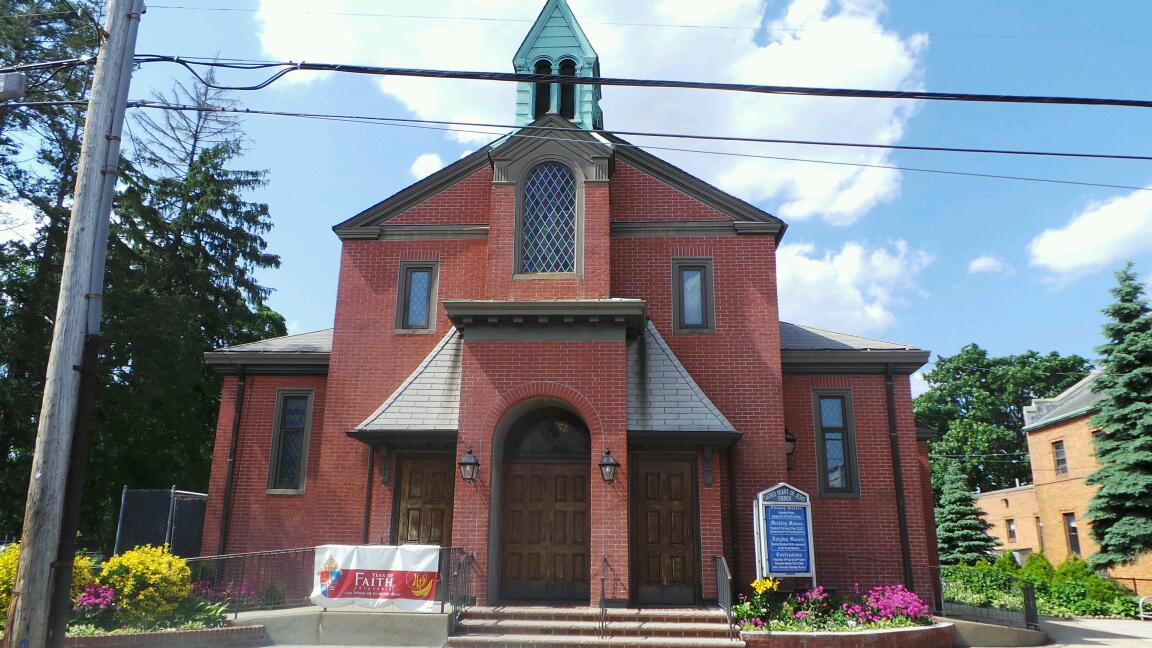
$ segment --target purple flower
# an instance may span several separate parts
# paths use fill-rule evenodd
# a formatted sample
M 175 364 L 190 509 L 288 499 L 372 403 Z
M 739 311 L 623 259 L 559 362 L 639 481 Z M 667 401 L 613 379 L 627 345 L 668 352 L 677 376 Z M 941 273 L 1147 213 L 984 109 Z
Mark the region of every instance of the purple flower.
M 116 593 L 113 587 L 104 585 L 90 584 L 84 590 L 75 601 L 75 608 L 82 611 L 93 612 L 101 610 L 107 610 L 115 607 Z
M 809 612 L 805 610 L 802 610 L 797 612 L 793 615 L 795 619 L 803 620 L 809 616 Z

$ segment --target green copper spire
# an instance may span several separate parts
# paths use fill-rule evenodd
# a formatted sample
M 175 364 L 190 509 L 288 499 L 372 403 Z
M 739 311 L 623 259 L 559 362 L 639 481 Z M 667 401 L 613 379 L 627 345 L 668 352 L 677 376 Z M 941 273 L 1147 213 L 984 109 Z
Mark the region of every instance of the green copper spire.
M 540 14 L 517 51 L 513 63 L 517 73 L 550 73 L 592 78 L 600 77 L 598 57 L 565 0 L 547 0 Z M 545 113 L 557 113 L 585 129 L 603 128 L 603 119 L 599 104 L 601 89 L 599 85 L 528 84 L 520 83 L 517 92 L 517 125 L 527 125 Z

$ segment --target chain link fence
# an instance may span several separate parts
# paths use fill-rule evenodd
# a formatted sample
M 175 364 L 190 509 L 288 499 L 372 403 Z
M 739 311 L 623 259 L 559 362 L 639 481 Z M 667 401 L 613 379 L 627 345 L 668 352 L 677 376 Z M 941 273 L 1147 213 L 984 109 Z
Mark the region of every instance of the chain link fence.
M 171 489 L 129 489 L 125 487 L 123 491 L 114 551 L 115 554 L 143 545 L 169 545 L 173 554 L 183 557 L 198 556 L 200 551 L 207 494 L 177 490 L 174 485 Z

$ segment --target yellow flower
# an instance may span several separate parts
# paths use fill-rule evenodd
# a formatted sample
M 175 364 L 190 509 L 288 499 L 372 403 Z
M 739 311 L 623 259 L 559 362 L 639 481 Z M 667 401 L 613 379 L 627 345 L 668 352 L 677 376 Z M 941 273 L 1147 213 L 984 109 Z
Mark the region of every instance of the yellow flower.
M 191 592 L 191 572 L 184 560 L 170 553 L 168 546 L 157 546 L 143 545 L 115 556 L 105 562 L 100 577 L 102 583 L 113 587 L 116 591 L 117 603 L 122 606 L 125 617 L 134 620 L 156 620 L 172 612 L 181 600 L 188 597 Z
M 779 580 L 772 578 L 764 578 L 755 580 L 751 584 L 752 587 L 757 594 L 762 594 L 767 591 L 777 591 L 780 584 Z

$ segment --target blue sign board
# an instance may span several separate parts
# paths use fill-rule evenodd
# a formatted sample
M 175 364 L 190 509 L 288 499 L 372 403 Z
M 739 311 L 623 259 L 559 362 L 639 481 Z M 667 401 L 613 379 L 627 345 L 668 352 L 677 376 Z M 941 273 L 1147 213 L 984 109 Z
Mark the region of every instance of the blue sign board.
M 757 570 L 757 577 L 780 576 L 799 576 L 815 578 L 814 555 L 812 536 L 810 500 L 807 494 L 785 483 L 780 483 L 758 494 L 755 509 L 755 523 Z
M 812 571 L 810 561 L 810 540 L 808 532 L 808 508 L 793 506 L 789 507 L 767 506 L 765 510 L 765 530 L 767 538 L 767 565 L 769 574 L 806 574 Z

